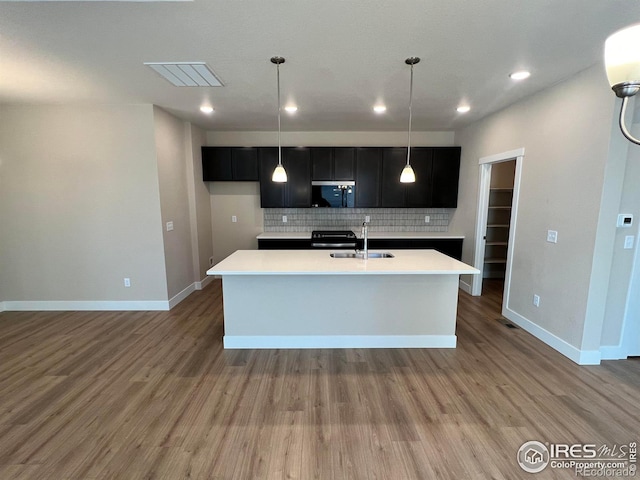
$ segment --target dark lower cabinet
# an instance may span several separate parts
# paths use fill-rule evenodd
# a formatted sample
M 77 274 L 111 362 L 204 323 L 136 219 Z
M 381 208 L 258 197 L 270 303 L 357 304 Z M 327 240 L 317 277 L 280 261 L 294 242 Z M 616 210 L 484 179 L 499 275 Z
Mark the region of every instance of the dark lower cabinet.
M 369 249 L 434 249 L 444 254 L 461 261 L 463 239 L 383 239 L 377 238 L 369 240 L 368 245 Z
M 384 249 L 391 250 L 414 249 L 433 249 L 461 261 L 462 251 L 463 239 L 440 239 L 436 238 L 430 239 L 426 238 L 404 239 L 391 239 L 376 238 L 374 239 L 369 239 L 368 248 L 377 250 Z M 258 248 L 262 250 L 311 249 L 311 238 L 305 238 L 303 239 L 298 238 L 294 239 L 258 239 Z M 359 241 L 360 248 L 362 248 L 361 241 Z
M 382 162 L 382 148 L 376 147 L 360 147 L 356 149 L 356 190 L 355 207 L 363 208 L 376 207 L 380 207 L 381 172 Z
M 271 180 L 272 174 L 278 162 L 278 147 L 260 147 L 258 152 L 260 177 L 260 195 L 262 208 L 281 208 L 285 207 L 306 208 L 311 206 L 311 160 L 309 148 L 303 147 L 288 147 L 282 148 L 282 162 L 287 174 L 287 183 L 276 183 Z
M 307 239 L 258 239 L 258 250 L 285 250 L 290 249 L 294 250 L 307 249 L 311 249 L 311 238 Z
M 203 181 L 259 181 L 258 160 L 258 149 L 254 147 L 210 147 L 202 146 Z

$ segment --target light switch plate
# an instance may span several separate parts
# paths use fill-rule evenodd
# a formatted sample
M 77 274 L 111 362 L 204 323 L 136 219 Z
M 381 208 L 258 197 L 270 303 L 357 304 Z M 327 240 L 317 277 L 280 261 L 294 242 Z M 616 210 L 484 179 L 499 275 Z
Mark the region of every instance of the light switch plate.
M 429 224 L 427 223 L 430 223 L 430 217 L 431 216 L 427 215 L 424 217 L 425 223 Z
M 557 243 L 558 233 L 557 231 L 549 230 L 548 229 L 547 236 L 547 242 L 553 243 Z
M 166 223 L 166 231 L 172 231 L 174 228 L 173 222 L 171 221 L 167 222 Z
M 625 249 L 633 249 L 634 243 L 634 236 L 632 235 L 627 235 L 626 237 L 625 235 L 624 248 Z
M 285 215 L 282 216 L 282 221 L 283 223 L 287 223 L 288 219 L 287 221 L 287 216 Z
M 233 215 L 231 218 L 232 223 L 237 223 L 237 216 Z

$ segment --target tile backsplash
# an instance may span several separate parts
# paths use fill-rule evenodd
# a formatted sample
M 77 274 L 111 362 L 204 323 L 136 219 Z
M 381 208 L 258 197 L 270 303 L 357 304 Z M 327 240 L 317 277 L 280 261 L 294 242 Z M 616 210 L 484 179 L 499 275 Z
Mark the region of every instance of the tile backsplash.
M 382 232 L 448 232 L 450 209 L 438 208 L 354 208 L 342 209 L 324 208 L 320 209 L 308 208 L 278 208 L 276 209 L 264 209 L 264 232 L 304 232 L 323 229 L 348 229 L 355 230 L 360 227 L 365 220 L 365 216 L 370 216 L 370 230 Z M 425 218 L 428 214 L 430 222 L 426 223 Z M 283 216 L 287 216 L 287 223 L 283 222 Z

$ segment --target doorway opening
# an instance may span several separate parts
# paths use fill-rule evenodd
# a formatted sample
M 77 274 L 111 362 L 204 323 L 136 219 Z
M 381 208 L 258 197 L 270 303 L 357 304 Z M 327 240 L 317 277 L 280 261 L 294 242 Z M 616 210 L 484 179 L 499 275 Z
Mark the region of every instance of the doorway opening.
M 514 241 L 516 233 L 516 223 L 520 181 L 524 156 L 524 148 L 519 149 L 481 158 L 479 162 L 480 173 L 479 177 L 478 204 L 474 265 L 481 273 L 473 277 L 471 294 L 478 297 L 485 292 L 495 295 L 499 289 L 502 299 L 501 309 L 503 316 L 508 306 Z

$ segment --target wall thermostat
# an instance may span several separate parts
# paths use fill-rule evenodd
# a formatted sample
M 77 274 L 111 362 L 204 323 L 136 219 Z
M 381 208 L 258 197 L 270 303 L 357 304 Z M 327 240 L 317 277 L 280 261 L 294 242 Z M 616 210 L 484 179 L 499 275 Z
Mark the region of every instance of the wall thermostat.
M 633 214 L 619 214 L 617 218 L 617 227 L 631 227 L 633 222 Z

